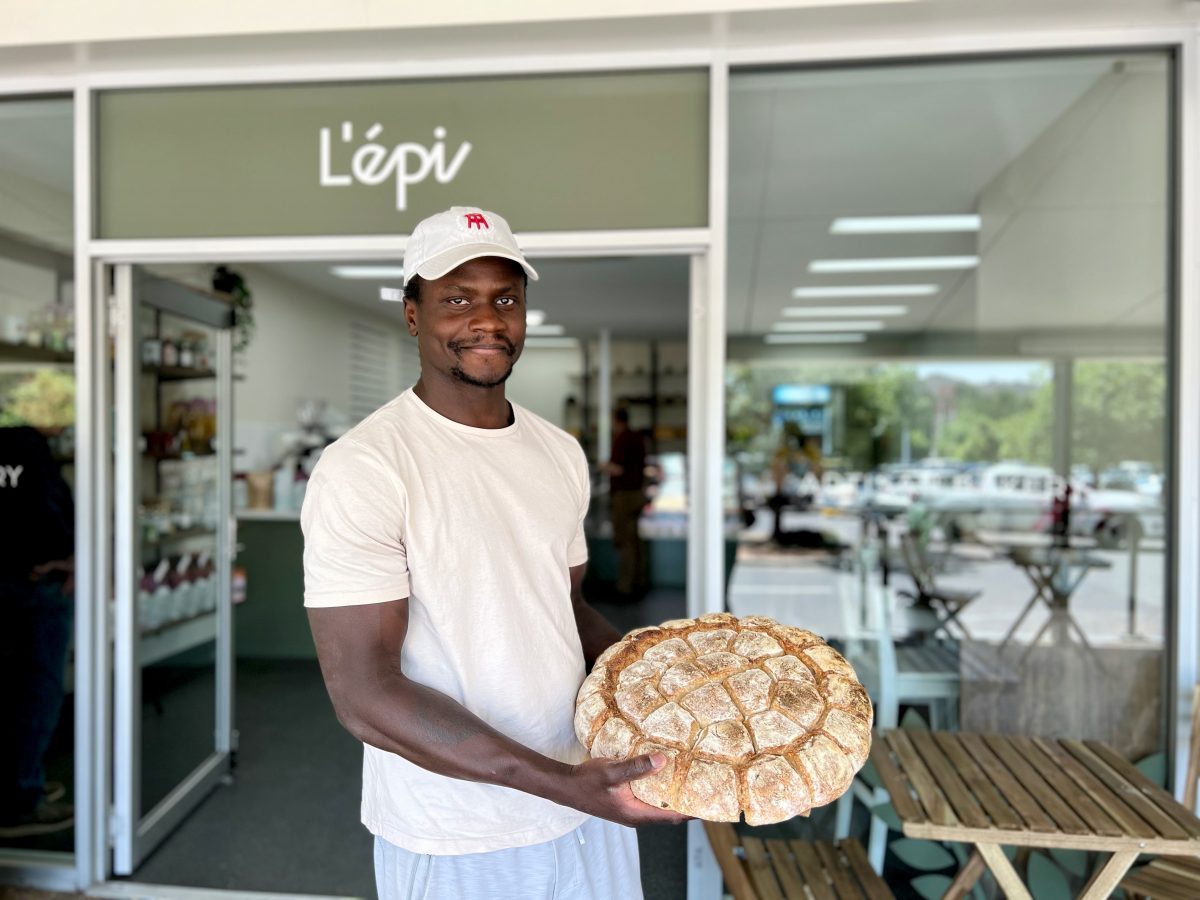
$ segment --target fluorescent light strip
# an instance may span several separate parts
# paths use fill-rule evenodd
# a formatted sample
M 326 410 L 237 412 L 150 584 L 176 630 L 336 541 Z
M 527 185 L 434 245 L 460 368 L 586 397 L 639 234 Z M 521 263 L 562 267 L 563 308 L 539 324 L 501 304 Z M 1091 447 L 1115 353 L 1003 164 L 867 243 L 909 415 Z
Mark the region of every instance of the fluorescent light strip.
M 957 215 L 889 216 L 871 217 L 841 217 L 834 220 L 830 229 L 831 234 L 877 234 L 902 233 L 978 232 L 981 226 L 981 216 L 974 214 Z
M 963 270 L 976 267 L 979 262 L 979 256 L 939 256 L 937 257 L 905 257 L 815 260 L 809 263 L 808 271 L 815 274 L 875 272 Z
M 348 266 L 331 266 L 330 273 L 338 277 L 349 279 L 402 279 L 404 274 L 403 268 L 398 266 Z
M 404 299 L 403 290 L 399 288 L 380 287 L 380 299 L 389 302 L 402 302 Z
M 794 288 L 791 295 L 795 299 L 816 299 L 902 297 L 932 296 L 940 290 L 937 284 L 911 284 L 909 285 L 881 285 L 837 286 Z
M 839 344 L 862 343 L 868 338 L 865 334 L 849 333 L 828 333 L 826 334 L 769 334 L 764 337 L 764 342 L 768 344 Z
M 901 305 L 889 305 L 885 306 L 823 306 L 801 307 L 785 307 L 782 311 L 783 315 L 789 317 L 809 317 L 814 318 L 844 316 L 885 317 L 894 317 L 906 315 L 909 311 L 909 307 Z
M 530 337 L 525 343 L 526 349 L 577 349 L 579 345 L 579 341 L 574 338 L 562 337 Z
M 544 336 L 551 337 L 564 335 L 564 326 L 560 325 L 546 324 L 548 325 L 527 325 L 526 332 L 527 336 L 536 337 Z
M 771 327 L 774 332 L 835 332 L 852 330 L 857 331 L 880 331 L 884 329 L 884 322 L 879 320 L 830 320 L 832 321 L 809 322 L 778 322 Z
M 531 326 L 535 327 L 544 324 L 546 317 L 545 311 L 534 309 L 527 310 L 526 319 L 527 326 Z

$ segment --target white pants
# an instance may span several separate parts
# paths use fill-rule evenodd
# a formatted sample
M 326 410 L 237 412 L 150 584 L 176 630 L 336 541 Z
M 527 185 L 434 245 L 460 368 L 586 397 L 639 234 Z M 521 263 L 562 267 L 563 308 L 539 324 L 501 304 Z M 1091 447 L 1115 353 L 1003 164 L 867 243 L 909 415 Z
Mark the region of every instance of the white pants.
M 413 854 L 376 836 L 374 853 L 378 900 L 536 900 L 638 900 L 642 899 L 636 831 L 598 818 L 589 818 L 577 829 L 551 842 L 485 853 L 454 855 Z

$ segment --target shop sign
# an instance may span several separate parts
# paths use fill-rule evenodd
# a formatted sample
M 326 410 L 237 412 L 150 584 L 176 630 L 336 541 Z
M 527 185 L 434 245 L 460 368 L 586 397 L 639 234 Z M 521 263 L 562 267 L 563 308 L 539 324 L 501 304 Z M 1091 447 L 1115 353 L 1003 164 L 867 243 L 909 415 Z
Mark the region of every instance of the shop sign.
M 520 231 L 693 227 L 707 224 L 708 143 L 707 76 L 701 71 L 360 84 L 263 86 L 104 92 L 97 100 L 97 228 L 100 238 L 126 238 L 405 234 L 424 216 L 456 204 L 496 209 Z
M 407 190 L 409 185 L 421 183 L 432 173 L 439 184 L 447 184 L 452 181 L 471 150 L 470 143 L 464 142 L 459 145 L 452 158 L 447 164 L 445 143 L 446 129 L 440 126 L 434 129 L 435 144 L 429 148 L 415 142 L 403 142 L 390 149 L 378 142 L 384 127 L 377 122 L 365 132 L 366 141 L 349 156 L 348 172 L 339 174 L 335 170 L 329 127 L 320 130 L 320 185 L 324 187 L 345 187 L 355 183 L 375 185 L 394 179 L 397 211 L 407 210 Z M 341 126 L 341 142 L 348 145 L 354 142 L 355 129 L 353 122 L 343 122 Z

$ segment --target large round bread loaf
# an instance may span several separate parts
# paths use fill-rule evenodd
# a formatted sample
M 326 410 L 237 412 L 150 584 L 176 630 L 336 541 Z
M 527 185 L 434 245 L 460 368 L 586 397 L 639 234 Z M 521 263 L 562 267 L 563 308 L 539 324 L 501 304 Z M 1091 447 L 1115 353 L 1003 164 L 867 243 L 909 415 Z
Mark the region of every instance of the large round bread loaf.
M 845 791 L 869 754 L 873 708 L 851 665 L 816 634 L 757 616 L 739 618 L 720 613 L 634 630 L 602 654 L 578 691 L 575 719 L 575 732 L 592 757 L 620 760 L 659 750 L 669 763 L 654 775 L 631 782 L 633 793 L 644 802 L 706 820 L 737 821 L 743 812 L 748 825 L 776 823 L 833 801 Z

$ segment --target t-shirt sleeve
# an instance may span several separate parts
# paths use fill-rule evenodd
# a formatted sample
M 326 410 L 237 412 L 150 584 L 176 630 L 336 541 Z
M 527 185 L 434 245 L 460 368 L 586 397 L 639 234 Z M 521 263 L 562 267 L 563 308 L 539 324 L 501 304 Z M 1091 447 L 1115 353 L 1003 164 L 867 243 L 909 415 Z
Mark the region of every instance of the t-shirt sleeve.
M 576 465 L 576 475 L 579 482 L 579 513 L 576 533 L 569 546 L 567 554 L 569 567 L 580 566 L 588 561 L 588 553 L 584 525 L 591 498 L 591 484 L 586 457 L 581 448 L 578 448 L 578 455 Z
M 304 537 L 304 605 L 310 607 L 333 607 L 388 602 L 409 596 L 409 575 L 403 529 L 405 518 L 403 493 L 393 474 L 387 471 L 377 457 L 365 447 L 349 442 L 339 442 L 326 449 L 314 470 L 307 487 L 300 519 Z

